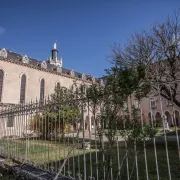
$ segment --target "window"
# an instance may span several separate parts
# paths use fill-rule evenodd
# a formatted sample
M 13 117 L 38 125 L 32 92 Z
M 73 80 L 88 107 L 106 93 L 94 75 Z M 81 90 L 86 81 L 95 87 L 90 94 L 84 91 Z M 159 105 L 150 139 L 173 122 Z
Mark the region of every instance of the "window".
M 27 55 L 24 55 L 22 58 L 22 62 L 25 63 L 27 63 L 28 65 L 29 61 L 29 57 L 28 59 Z
M 47 65 L 45 61 L 41 62 L 41 68 L 47 69 Z
M 11 114 L 9 116 L 8 114 L 6 126 L 9 127 L 13 127 L 14 125 L 14 116 L 15 115 Z
M 173 104 L 171 100 L 166 100 L 166 105 L 168 106 L 172 106 Z
M 85 74 L 82 74 L 81 76 L 83 81 L 84 80 L 86 79 Z
M 151 100 L 150 98 L 151 108 L 155 109 L 156 107 L 156 102 L 154 98 L 152 98 Z
M 44 100 L 44 92 L 45 80 L 43 79 L 41 79 L 40 84 L 40 102 L 43 102 Z
M 75 74 L 73 70 L 71 70 L 70 74 L 73 78 L 75 75 Z
M 56 68 L 56 69 L 58 73 L 62 73 L 62 67 L 58 65 Z
M 3 70 L 0 70 L 0 103 L 2 100 L 2 96 L 3 82 L 4 74 Z
M 6 52 L 5 48 L 4 48 L 0 50 L 0 57 L 8 58 L 7 57 L 7 50 Z
M 26 84 L 26 76 L 24 73 L 21 77 L 21 81 L 20 94 L 20 103 L 24 103 L 25 102 L 25 98 Z
M 138 100 L 134 100 L 134 105 L 136 109 L 139 109 L 140 108 L 140 104 Z

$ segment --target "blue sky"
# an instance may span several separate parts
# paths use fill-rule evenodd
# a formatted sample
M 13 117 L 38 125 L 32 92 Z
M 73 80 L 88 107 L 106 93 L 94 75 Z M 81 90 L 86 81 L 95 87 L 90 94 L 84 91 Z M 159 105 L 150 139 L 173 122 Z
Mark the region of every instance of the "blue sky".
M 104 69 L 105 69 L 111 66 L 107 59 L 111 52 L 110 47 L 115 43 L 119 43 L 123 45 L 133 32 L 143 29 L 147 29 L 154 23 L 162 20 L 168 16 L 173 14 L 175 10 L 177 11 L 180 6 L 180 0 L 96 0 L 28 0 L 0 0 L 0 48 L 4 47 L 18 53 L 25 54 L 40 60 L 44 60 L 48 57 L 55 41 L 57 41 L 57 47 L 59 51 L 59 56 L 62 56 L 63 60 L 63 67 L 75 70 L 84 73 L 93 75 L 97 77 L 104 75 Z

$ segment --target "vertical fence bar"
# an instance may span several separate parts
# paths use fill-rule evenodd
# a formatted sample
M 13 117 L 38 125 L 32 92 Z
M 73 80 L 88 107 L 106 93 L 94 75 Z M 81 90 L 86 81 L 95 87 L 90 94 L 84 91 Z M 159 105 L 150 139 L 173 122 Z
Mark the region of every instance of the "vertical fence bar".
M 127 176 L 127 180 L 130 180 L 129 168 L 129 164 L 128 151 L 127 141 L 126 128 L 125 121 L 123 122 L 123 126 L 125 133 L 125 138 L 124 136 L 125 144 L 125 148 L 126 154 L 125 152 L 126 162 L 126 168 Z M 123 117 L 124 116 L 124 112 L 122 112 Z M 127 101 L 127 107 L 129 103 Z M 129 115 L 129 111 L 128 109 L 128 113 Z M 121 173 L 120 171 L 119 173 Z M 119 175 L 120 177 L 120 174 Z
M 53 141 L 54 137 L 53 128 L 53 124 L 54 118 L 53 120 L 51 116 L 50 118 L 50 152 L 49 150 L 50 158 L 50 170 L 52 173 L 54 168 L 53 163 L 53 150 L 52 152 L 53 146 Z M 54 114 L 55 112 L 54 113 L 55 109 L 54 108 L 55 100 L 52 102 L 51 103 L 51 98 L 50 100 L 50 105 L 52 103 L 52 110 L 51 110 Z
M 29 104 L 28 110 L 29 108 L 28 113 L 29 113 L 28 120 L 28 125 L 30 133 L 30 138 L 29 147 L 30 145 L 29 150 L 29 160 L 30 164 L 32 161 L 31 157 L 32 149 L 32 135 L 33 137 L 31 124 L 32 118 L 32 101 L 30 101 Z
M 80 157 L 79 146 L 80 142 L 79 141 L 79 136 L 78 138 L 78 175 L 82 174 L 81 173 L 80 168 L 81 170 L 80 161 Z M 79 129 L 81 129 L 81 124 L 80 122 Z M 82 122 L 82 119 L 81 120 Z
M 5 138 L 6 136 L 5 141 L 5 153 L 4 151 L 6 157 L 7 156 L 8 158 L 8 154 L 9 153 L 8 149 L 9 151 L 8 146 L 8 139 L 7 135 L 8 137 L 7 130 L 7 113 L 6 115 L 7 111 L 7 105 L 5 108 L 4 118 L 5 128 Z
M 61 166 L 61 133 L 62 133 L 63 136 L 63 132 L 61 132 L 61 109 L 61 105 L 59 102 L 58 107 L 58 113 L 59 117 L 58 115 L 59 129 L 59 148 L 58 146 L 59 150 L 59 161 L 58 170 Z M 60 98 L 59 101 L 60 102 Z
M 164 123 L 163 126 L 165 140 L 165 146 L 167 161 L 168 169 L 169 179 L 171 180 L 171 173 L 169 159 L 168 149 L 167 140 L 166 132 L 164 127 Z M 158 94 L 160 101 L 161 115 L 161 116 L 163 120 L 164 112 L 163 111 L 162 98 L 160 94 L 160 88 L 158 84 Z
M 71 120 L 73 128 L 73 138 L 72 142 L 73 152 L 72 151 L 73 155 L 73 158 L 72 156 L 73 160 L 72 166 L 73 172 L 73 174 L 72 175 L 75 180 L 75 173 L 76 175 L 75 168 L 75 157 L 74 159 L 75 155 L 75 151 L 74 153 L 75 146 L 74 137 L 74 133 L 77 127 L 75 126 L 76 122 L 76 117 L 75 119 L 76 114 L 75 113 L 74 117 L 72 113 Z M 73 92 L 74 93 L 73 85 L 70 92 L 71 97 L 70 95 L 71 102 L 71 106 L 72 112 L 75 111 L 76 106 L 75 105 Z
M 4 156 L 3 155 L 4 147 L 3 142 L 3 138 L 4 134 L 3 131 L 4 127 L 3 129 L 3 105 L 4 104 L 0 105 L 0 125 L 2 132 L 0 134 L 0 148 L 1 146 L 0 151 L 0 155 Z
M 58 123 L 57 119 L 58 117 L 57 116 L 58 112 L 56 111 L 58 111 L 57 106 L 58 108 L 58 100 L 56 95 L 55 106 L 55 115 L 56 113 L 55 120 L 55 125 L 53 127 L 55 128 L 54 131 L 55 145 L 54 144 L 55 148 L 55 151 L 54 149 L 55 153 L 55 171 L 57 174 L 57 158 L 58 160 L 57 154 L 58 150 L 57 152 L 57 121 Z
M 144 151 L 145 161 L 146 175 L 146 179 L 149 180 L 148 169 L 147 163 L 147 159 L 146 144 L 144 136 L 143 138 L 143 147 Z M 142 102 L 140 100 L 140 112 L 141 124 L 143 133 L 144 135 L 144 124 L 142 114 L 143 116 L 142 105 L 141 107 Z
M 66 134 L 67 132 L 67 137 L 68 135 L 67 139 L 68 153 L 70 149 L 69 145 L 70 146 L 69 142 L 70 130 L 69 132 L 70 128 L 69 119 L 68 117 L 66 121 L 67 121 L 67 129 L 68 127 Z M 70 172 L 70 161 L 68 156 L 68 172 Z M 67 102 L 66 105 L 66 109 L 68 112 L 69 108 Z M 67 155 L 66 154 L 66 156 L 67 156 Z
M 15 159 L 16 155 L 16 137 L 15 126 L 14 128 L 15 124 L 15 119 L 14 114 L 15 110 L 13 106 L 11 106 L 11 109 L 9 113 L 8 111 L 9 119 L 9 127 L 11 139 L 10 137 L 10 148 L 12 149 L 11 152 L 11 158 L 14 159 Z
M 137 143 L 136 145 L 137 140 L 135 136 L 134 143 L 134 147 L 135 157 L 136 171 L 136 179 L 139 180 L 139 173 L 138 164 L 137 151 Z M 130 94 L 130 101 L 131 109 L 132 111 L 135 107 L 136 108 L 133 102 L 132 101 L 132 97 Z M 139 105 L 139 100 L 138 102 L 138 107 Z M 132 115 L 131 118 L 132 120 Z
M 63 142 L 64 156 L 64 160 L 66 158 L 65 149 L 66 148 L 65 143 L 65 131 L 64 133 L 65 124 L 64 115 L 65 117 L 64 113 L 65 109 L 63 105 Z M 64 166 L 64 176 L 65 174 L 65 170 L 66 168 L 64 164 Z
M 27 162 L 28 156 L 28 151 L 27 153 L 28 149 L 28 138 L 27 135 L 28 137 L 27 128 L 27 122 L 26 113 L 25 109 L 26 111 L 25 107 L 26 109 L 25 105 L 27 104 L 23 103 L 23 117 L 25 121 L 25 162 Z
M 21 107 L 22 106 L 18 105 L 18 114 L 17 112 L 18 120 L 18 131 L 20 132 L 18 132 L 20 139 L 19 140 L 18 149 L 18 153 L 19 159 L 17 159 L 21 161 L 22 156 L 21 153 L 22 139 L 21 126 L 22 126 L 21 119 Z
M 13 133 L 12 126 L 11 122 L 13 117 L 13 108 L 14 107 L 10 106 L 10 112 L 8 112 L 8 117 L 9 115 L 8 120 L 9 122 L 10 120 L 9 124 L 10 122 L 9 132 L 10 138 L 9 140 L 10 154 L 11 159 L 14 153 L 14 144 Z
M 74 156 L 75 158 L 74 149 L 74 148 L 73 148 L 73 164 L 72 162 L 73 168 L 72 166 L 73 170 L 73 177 L 75 180 L 75 173 L 76 175 L 75 170 L 75 161 Z M 73 130 L 73 140 L 72 144 L 75 148 L 74 137 L 74 128 Z M 72 123 L 73 121 L 73 116 L 72 118 Z
M 47 170 L 46 169 L 46 139 L 45 141 L 46 133 L 46 125 L 45 127 L 46 123 L 45 121 L 46 119 L 46 97 L 43 97 L 42 104 L 43 104 L 41 110 L 42 108 L 42 122 L 40 122 L 42 130 L 41 131 L 41 139 L 40 137 L 41 145 L 42 149 L 44 149 L 44 153 L 42 153 L 42 157 L 43 161 L 42 163 L 43 169 Z
M 157 157 L 156 142 L 156 140 L 154 136 L 153 138 L 154 152 L 155 158 L 156 168 L 157 180 L 159 180 L 160 179 L 159 174 L 158 160 Z M 151 122 L 153 129 L 154 127 L 153 116 L 153 112 L 151 104 L 151 96 L 149 97 L 149 101 L 150 115 Z
M 44 133 L 45 147 L 45 154 L 44 152 L 45 158 L 45 168 L 47 171 L 48 167 L 48 153 L 47 155 L 48 152 L 46 150 L 48 147 L 47 143 L 48 139 L 47 140 L 48 128 L 47 130 L 48 125 L 47 122 L 48 124 L 47 119 L 47 112 L 46 112 L 48 109 L 47 99 L 45 96 L 45 106 L 46 110 L 45 108 L 45 113 L 44 122 L 45 120 L 44 124 L 45 128 Z
M 37 168 L 41 168 L 41 164 L 42 160 L 40 160 L 40 156 L 37 157 L 36 155 L 36 151 L 41 148 L 40 142 L 41 136 L 41 132 L 42 128 L 41 123 L 42 118 L 41 105 L 41 100 L 39 99 L 37 99 L 37 109 L 36 113 L 37 112 L 36 127 L 38 134 L 38 135 L 35 142 L 35 147 L 34 151 L 35 149 L 34 155 L 35 153 L 35 159 Z
M 50 112 L 53 110 L 51 109 L 52 107 L 50 103 L 50 99 L 48 95 L 46 103 L 47 107 L 47 111 L 48 110 L 46 114 L 46 119 L 45 117 L 46 121 L 46 139 L 47 155 L 47 167 L 48 171 L 51 171 L 51 160 L 50 153 L 51 149 L 50 145 L 51 135 L 51 125 Z
M 83 158 L 84 164 L 83 162 L 84 166 L 84 180 L 86 180 L 86 157 L 85 152 L 86 154 L 85 149 L 85 128 L 84 113 L 84 101 L 82 101 L 82 105 L 81 109 L 82 113 L 82 117 L 80 118 L 82 118 L 83 128 Z
M 89 123 L 89 124 L 91 127 L 89 127 L 89 138 L 90 150 L 90 154 L 89 152 L 90 158 L 89 156 L 90 159 L 90 163 L 89 161 L 90 165 L 90 177 L 91 179 L 93 177 L 92 172 L 92 156 L 91 152 L 92 154 L 91 149 L 91 131 L 92 125 L 91 126 L 92 122 L 90 121 L 90 108 L 89 110 L 90 107 L 89 100 L 88 98 L 87 104 L 88 114 L 88 119 L 90 123 L 91 122 L 91 124 Z
M 119 149 L 119 145 L 118 136 L 117 138 L 117 151 L 118 165 L 118 172 L 116 180 L 117 180 L 119 176 L 120 179 L 120 156 Z
M 21 153 L 20 148 L 21 150 L 22 141 L 21 126 L 22 125 L 21 120 L 21 109 L 20 105 L 17 106 L 18 114 L 17 112 L 18 120 L 18 134 L 20 138 L 19 137 L 18 148 L 18 153 L 19 159 L 17 159 L 21 161 L 21 157 L 22 157 L 20 153 Z
M 98 159 L 97 144 L 97 128 L 96 115 L 96 111 L 95 113 L 96 109 L 96 107 L 93 103 L 93 109 L 92 107 L 93 111 L 93 116 L 94 120 L 95 124 L 94 122 L 95 134 L 95 147 L 96 161 L 96 174 L 97 180 L 99 179 L 99 175 L 98 164 Z
M 29 131 L 28 116 L 28 112 L 29 113 L 27 108 L 29 107 L 29 103 L 26 103 L 25 106 L 25 112 L 26 126 L 27 140 L 27 162 L 29 162 L 29 145 L 30 141 L 29 140 L 29 134 L 30 136 Z

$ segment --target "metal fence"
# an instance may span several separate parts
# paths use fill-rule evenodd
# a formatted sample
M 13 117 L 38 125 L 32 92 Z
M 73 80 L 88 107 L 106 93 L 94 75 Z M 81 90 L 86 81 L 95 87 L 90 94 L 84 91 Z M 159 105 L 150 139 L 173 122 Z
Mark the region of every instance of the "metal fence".
M 133 108 L 138 111 L 139 119 L 138 123 L 130 126 L 126 123 L 119 122 L 121 119 L 115 123 L 115 127 L 109 127 L 107 122 L 102 122 L 99 118 L 104 111 L 101 103 L 95 112 L 89 99 L 77 99 L 69 101 L 58 102 L 49 102 L 45 100 L 44 102 L 31 102 L 26 104 L 14 105 L 2 105 L 0 112 L 0 155 L 17 161 L 22 164 L 26 163 L 44 170 L 51 172 L 56 173 L 56 178 L 60 175 L 65 175 L 73 179 L 94 179 L 98 180 L 107 179 L 117 179 L 128 180 L 132 179 L 143 180 L 160 179 L 164 180 L 169 179 L 176 180 L 180 179 L 180 149 L 179 145 L 180 119 L 180 110 L 178 106 L 159 95 L 153 95 L 145 98 L 140 102 L 133 98 L 131 100 L 131 106 L 128 100 L 127 106 L 128 112 L 133 111 Z M 123 110 L 120 116 L 127 117 L 127 111 Z

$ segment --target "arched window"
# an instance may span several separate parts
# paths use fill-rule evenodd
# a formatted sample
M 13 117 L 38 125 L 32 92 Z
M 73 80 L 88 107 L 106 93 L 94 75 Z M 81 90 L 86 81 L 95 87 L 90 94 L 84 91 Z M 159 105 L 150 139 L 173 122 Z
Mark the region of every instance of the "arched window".
M 44 100 L 44 92 L 45 80 L 43 79 L 41 79 L 40 84 L 40 102 L 43 102 Z
M 0 103 L 2 100 L 2 92 L 3 84 L 4 74 L 3 70 L 0 70 Z
M 24 103 L 25 101 L 26 85 L 26 76 L 24 73 L 21 77 L 21 81 L 20 94 L 20 103 Z

